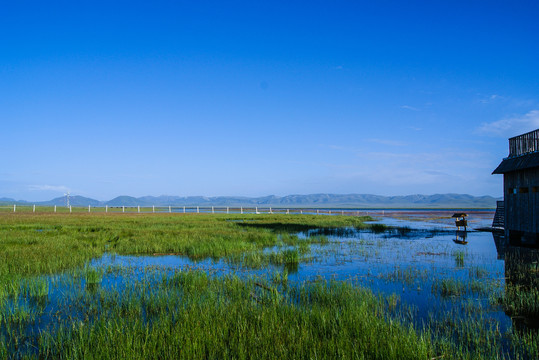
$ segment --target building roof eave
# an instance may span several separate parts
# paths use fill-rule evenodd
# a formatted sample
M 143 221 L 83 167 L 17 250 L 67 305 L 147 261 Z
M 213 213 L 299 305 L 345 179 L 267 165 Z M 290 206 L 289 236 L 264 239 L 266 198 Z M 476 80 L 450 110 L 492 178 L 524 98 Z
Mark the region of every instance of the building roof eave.
M 539 152 L 533 152 L 520 156 L 512 157 L 504 159 L 493 172 L 492 174 L 503 174 L 515 171 L 539 167 Z

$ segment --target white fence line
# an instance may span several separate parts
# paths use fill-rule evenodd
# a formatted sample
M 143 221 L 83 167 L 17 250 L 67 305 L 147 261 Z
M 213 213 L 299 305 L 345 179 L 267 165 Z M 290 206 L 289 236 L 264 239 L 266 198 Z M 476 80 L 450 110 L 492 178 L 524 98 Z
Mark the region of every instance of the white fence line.
M 290 214 L 323 215 L 360 216 L 367 215 L 384 216 L 384 210 L 364 209 L 313 208 L 299 207 L 276 207 L 270 206 L 266 207 L 252 206 L 189 206 L 158 206 L 154 205 L 148 206 L 111 206 L 107 205 L 101 206 L 61 206 L 19 205 L 21 204 L 10 205 L 0 206 L 0 209 L 6 209 L 13 212 L 28 212 L 29 209 L 32 213 L 46 213 L 50 212 L 57 213 L 81 213 L 85 212 L 92 213 L 172 213 L 195 214 L 193 213 L 219 214 Z

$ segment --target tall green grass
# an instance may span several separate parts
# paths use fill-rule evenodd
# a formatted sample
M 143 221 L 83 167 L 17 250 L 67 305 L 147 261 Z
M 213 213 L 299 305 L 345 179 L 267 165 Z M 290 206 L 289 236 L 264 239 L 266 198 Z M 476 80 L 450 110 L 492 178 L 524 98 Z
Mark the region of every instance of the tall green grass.
M 259 359 L 306 358 L 426 359 L 436 355 L 428 337 L 419 335 L 415 330 L 390 317 L 383 301 L 367 290 L 358 289 L 349 284 L 335 282 L 306 284 L 290 292 L 282 292 L 268 285 L 260 284 L 261 279 L 243 280 L 234 276 L 211 278 L 202 272 L 189 271 L 176 273 L 159 283 L 130 284 L 120 295 L 113 290 L 105 293 L 100 301 L 106 309 L 104 315 L 94 317 L 91 321 L 60 325 L 56 332 L 44 332 L 38 340 L 36 356 L 55 358 L 160 359 L 164 358 L 193 359 L 254 358 Z M 86 294 L 89 299 L 98 294 Z M 140 292 L 143 287 L 150 290 Z
M 526 249 L 517 249 L 510 250 L 506 255 L 506 281 L 505 292 L 495 300 L 502 305 L 507 314 L 533 328 L 539 329 L 539 252 Z
M 401 303 L 398 296 L 376 296 L 370 291 L 345 282 L 317 280 L 301 284 L 290 282 L 288 272 L 309 259 L 311 244 L 329 244 L 328 236 L 344 236 L 363 226 L 362 219 L 347 217 L 265 215 L 157 214 L 79 214 L 63 215 L 5 214 L 0 222 L 0 358 L 112 358 L 156 359 L 167 358 L 271 358 L 445 359 L 539 358 L 538 334 L 526 328 L 502 332 L 495 322 L 485 322 L 485 314 L 501 307 L 514 318 L 537 315 L 537 266 L 516 257 L 507 271 L 506 294 L 496 293 L 496 301 L 485 305 L 475 298 L 489 295 L 498 288 L 488 278 L 485 270 L 470 265 L 473 259 L 464 252 L 447 252 L 448 259 L 454 258 L 458 273 L 470 275 L 467 280 L 445 279 L 432 280 L 432 294 L 445 299 L 472 296 L 464 305 L 455 307 L 421 327 L 415 326 L 414 312 Z M 105 254 L 180 254 L 196 259 L 209 257 L 259 267 L 275 265 L 268 277 L 243 279 L 233 275 L 216 277 L 200 271 L 176 271 L 172 273 L 144 268 L 141 275 L 135 270 L 119 267 L 104 269 L 88 266 L 88 260 Z M 427 281 L 430 274 L 410 266 L 404 269 L 397 268 L 383 278 L 408 284 Z M 298 231 L 313 235 L 306 238 L 289 233 Z M 363 251 L 367 244 L 358 242 L 357 251 Z M 369 244 L 375 254 L 380 242 Z M 47 304 L 56 300 L 54 311 Z M 62 286 L 56 283 L 55 277 L 61 278 Z M 404 236 L 411 229 L 403 228 Z
M 231 255 L 257 251 L 265 247 L 280 245 L 297 245 L 301 240 L 287 232 L 316 228 L 357 227 L 366 227 L 363 222 L 366 218 L 342 216 L 287 215 L 268 215 L 176 214 L 40 214 L 14 213 L 0 216 L 0 285 L 6 279 L 21 276 L 43 274 L 51 274 L 82 266 L 91 259 L 101 256 L 106 252 L 120 254 L 180 254 L 195 259 L 210 257 L 219 258 Z M 326 237 L 316 237 L 312 241 L 321 242 L 328 241 Z M 244 223 L 236 220 L 250 220 Z

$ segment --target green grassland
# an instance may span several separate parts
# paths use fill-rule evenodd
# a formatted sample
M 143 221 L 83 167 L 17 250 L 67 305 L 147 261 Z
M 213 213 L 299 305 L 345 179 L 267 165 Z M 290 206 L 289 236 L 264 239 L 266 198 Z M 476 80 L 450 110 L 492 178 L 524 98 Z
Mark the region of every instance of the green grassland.
M 326 244 L 332 229 L 356 228 L 383 231 L 382 226 L 364 224 L 368 217 L 299 215 L 154 214 L 75 213 L 60 214 L 21 212 L 0 215 L 0 358 L 73 359 L 229 359 L 272 359 L 283 358 L 316 359 L 336 358 L 351 359 L 481 359 L 507 358 L 534 359 L 539 353 L 539 343 L 536 332 L 516 330 L 501 335 L 495 323 L 486 324 L 478 314 L 488 310 L 470 302 L 467 317 L 461 320 L 460 314 L 447 313 L 446 320 L 420 328 L 414 327 L 411 317 L 414 311 L 399 305 L 398 295 L 378 296 L 349 282 L 318 280 L 293 286 L 289 284 L 287 270 L 278 271 L 268 278 L 246 278 L 231 274 L 218 277 L 199 270 L 177 270 L 167 273 L 151 268 L 144 270 L 143 277 L 124 267 L 95 268 L 88 265 L 89 261 L 104 254 L 147 255 L 177 254 L 196 259 L 224 259 L 249 266 L 300 263 L 311 244 Z M 493 306 L 504 306 L 516 314 L 536 310 L 535 298 L 525 299 L 520 293 L 508 291 L 506 296 L 492 299 Z M 468 293 L 479 294 L 487 291 L 481 287 L 465 286 L 448 279 L 435 284 L 432 292 L 448 298 Z M 53 289 L 62 289 L 58 307 L 47 311 Z M 294 234 L 317 228 L 314 237 L 300 237 Z M 282 252 L 262 253 L 264 247 L 282 246 Z M 102 284 L 104 277 L 122 286 L 106 286 Z M 417 276 L 411 269 L 409 274 L 396 272 L 396 277 Z M 455 253 L 455 262 L 462 262 L 464 255 Z M 501 350 L 508 342 L 512 345 L 509 353 Z M 476 277 L 486 276 L 475 268 Z M 50 323 L 43 328 L 43 317 Z
M 364 222 L 367 218 L 334 216 L 296 215 L 245 215 L 179 214 L 168 215 L 158 214 L 29 214 L 5 214 L 0 217 L 0 279 L 23 275 L 53 274 L 63 270 L 83 265 L 90 259 L 101 256 L 106 252 L 118 254 L 175 254 L 184 255 L 194 259 L 207 257 L 218 258 L 230 255 L 259 250 L 265 247 L 283 244 L 294 245 L 301 241 L 295 236 L 290 236 L 289 232 L 313 228 L 336 227 L 351 227 L 366 228 Z

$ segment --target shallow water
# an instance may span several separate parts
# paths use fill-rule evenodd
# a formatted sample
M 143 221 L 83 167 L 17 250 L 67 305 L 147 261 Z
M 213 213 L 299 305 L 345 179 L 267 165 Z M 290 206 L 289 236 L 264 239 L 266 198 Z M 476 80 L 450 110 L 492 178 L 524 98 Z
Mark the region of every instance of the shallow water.
M 274 273 L 287 270 L 289 283 L 300 283 L 320 278 L 351 281 L 356 284 L 370 288 L 373 292 L 388 295 L 397 294 L 403 303 L 412 306 L 416 309 L 416 318 L 418 322 L 426 321 L 433 314 L 469 301 L 487 302 L 489 296 L 501 291 L 504 286 L 504 261 L 499 259 L 492 233 L 485 232 L 469 232 L 467 236 L 468 245 L 455 244 L 456 231 L 430 230 L 417 229 L 402 233 L 397 230 L 377 234 L 370 231 L 350 231 L 347 236 L 329 236 L 329 243 L 324 245 L 314 244 L 298 265 L 292 268 L 283 266 L 268 265 L 263 268 L 251 268 L 228 262 L 224 259 L 215 261 L 210 259 L 195 261 L 183 256 L 170 255 L 160 256 L 105 256 L 92 262 L 92 266 L 101 267 L 118 266 L 131 268 L 142 273 L 145 268 L 154 267 L 166 272 L 176 269 L 199 269 L 208 271 L 216 275 L 234 273 L 243 276 L 270 276 Z M 478 280 L 485 288 L 483 294 L 470 293 L 462 296 L 442 297 L 433 288 L 434 284 L 446 279 L 453 279 L 463 282 Z M 511 323 L 510 318 L 501 311 L 489 311 L 489 316 L 499 321 L 502 328 L 508 327 Z M 278 252 L 278 248 L 266 249 L 267 252 Z M 479 279 L 474 275 L 478 270 L 481 274 Z
M 426 229 L 430 230 L 435 229 L 455 230 L 455 219 L 451 217 L 455 212 L 452 210 L 386 210 L 381 213 L 371 212 L 370 215 L 376 219 L 375 223 L 381 223 L 389 226 L 408 227 L 412 227 L 415 229 Z M 469 230 L 476 230 L 482 228 L 486 228 L 491 227 L 495 211 L 491 210 L 462 210 L 469 215 L 467 218 Z
M 78 301 L 77 294 L 87 291 L 122 290 L 130 281 L 143 279 L 148 282 L 148 273 L 154 274 L 150 281 L 158 281 L 180 269 L 197 269 L 206 271 L 215 276 L 234 274 L 244 277 L 257 276 L 270 278 L 276 274 L 287 272 L 289 287 L 321 278 L 343 280 L 371 289 L 374 293 L 386 295 L 398 294 L 400 310 L 411 312 L 410 319 L 419 327 L 426 326 L 445 317 L 467 317 L 472 312 L 482 322 L 496 324 L 502 333 L 511 328 L 513 321 L 493 300 L 503 294 L 505 287 L 505 252 L 511 250 L 503 245 L 503 240 L 489 232 L 470 231 L 465 234 L 459 233 L 455 230 L 453 219 L 445 213 L 411 213 L 390 216 L 386 213 L 376 219 L 376 223 L 406 227 L 380 232 L 353 229 L 317 230 L 297 234 L 300 239 L 312 236 L 322 235 L 327 237 L 327 243 L 313 244 L 302 251 L 299 264 L 292 266 L 265 264 L 258 267 L 250 267 L 235 259 L 211 259 L 195 260 L 176 255 L 142 256 L 106 255 L 90 262 L 89 267 L 102 272 L 101 282 L 91 287 L 84 278 L 67 274 L 44 278 L 49 284 L 48 297 L 40 303 L 27 299 L 17 306 L 22 305 L 36 311 L 36 321 L 22 332 L 37 334 L 42 330 L 50 329 L 61 319 L 80 319 L 78 314 L 72 312 L 70 305 Z M 470 229 L 474 229 L 490 225 L 493 213 L 484 212 L 475 217 L 469 216 Z M 445 292 L 441 290 L 445 282 L 460 286 L 459 293 Z M 277 253 L 284 248 L 276 247 L 265 249 L 265 253 Z M 466 244 L 454 242 L 461 239 L 464 235 Z

